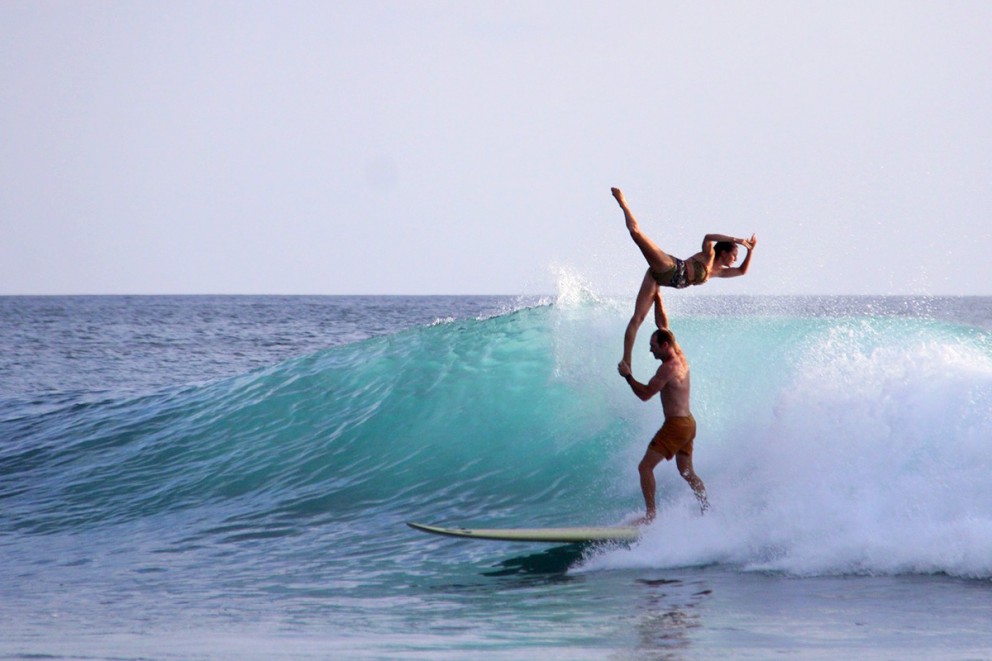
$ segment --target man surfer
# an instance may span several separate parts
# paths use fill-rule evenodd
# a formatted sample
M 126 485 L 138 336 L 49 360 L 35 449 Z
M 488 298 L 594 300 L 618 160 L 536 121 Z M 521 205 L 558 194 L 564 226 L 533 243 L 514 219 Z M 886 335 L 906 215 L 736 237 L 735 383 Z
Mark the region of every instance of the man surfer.
M 635 523 L 642 524 L 651 522 L 656 516 L 654 468 L 663 460 L 675 459 L 680 474 L 693 490 L 704 513 L 709 507 L 703 482 L 694 472 L 692 463 L 693 441 L 696 434 L 696 424 L 689 407 L 690 393 L 690 373 L 687 359 L 669 328 L 661 327 L 653 334 L 650 341 L 651 353 L 663 363 L 647 384 L 643 384 L 634 379 L 628 362 L 622 360 L 618 365 L 618 372 L 627 382 L 636 396 L 643 401 L 649 401 L 656 393 L 660 393 L 664 416 L 664 424 L 651 441 L 638 467 L 641 485 L 646 507 L 646 515 Z M 656 316 L 664 319 L 664 310 L 656 310 Z

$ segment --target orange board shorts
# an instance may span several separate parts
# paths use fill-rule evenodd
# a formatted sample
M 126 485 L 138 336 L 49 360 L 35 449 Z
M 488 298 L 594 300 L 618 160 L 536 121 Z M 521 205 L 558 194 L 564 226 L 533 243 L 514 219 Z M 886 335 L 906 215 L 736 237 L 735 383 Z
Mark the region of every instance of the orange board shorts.
M 696 421 L 690 416 L 667 418 L 663 425 L 650 442 L 648 448 L 663 455 L 666 460 L 670 460 L 678 453 L 683 453 L 691 456 L 693 449 L 693 443 L 696 433 Z

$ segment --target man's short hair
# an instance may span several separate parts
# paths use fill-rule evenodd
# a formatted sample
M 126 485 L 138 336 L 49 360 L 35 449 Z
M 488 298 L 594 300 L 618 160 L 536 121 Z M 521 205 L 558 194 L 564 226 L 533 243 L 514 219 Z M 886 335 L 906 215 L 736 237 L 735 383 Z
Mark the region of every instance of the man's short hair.
M 670 329 L 665 328 L 663 329 L 659 329 L 655 331 L 654 336 L 658 344 L 662 345 L 666 343 L 674 344 L 675 340 L 674 335 Z
M 715 244 L 714 249 L 716 255 L 718 256 L 722 253 L 726 252 L 730 252 L 734 250 L 735 244 L 732 242 L 724 241 L 720 241 Z

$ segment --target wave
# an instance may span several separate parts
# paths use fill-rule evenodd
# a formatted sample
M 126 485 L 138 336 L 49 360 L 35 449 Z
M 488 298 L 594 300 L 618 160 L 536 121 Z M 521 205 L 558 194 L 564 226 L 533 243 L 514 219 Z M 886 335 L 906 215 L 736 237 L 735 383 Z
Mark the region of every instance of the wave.
M 638 402 L 614 372 L 628 305 L 582 293 L 581 287 L 554 301 L 481 319 L 447 320 L 318 352 L 237 377 L 133 398 L 29 408 L 2 421 L 0 533 L 36 534 L 101 530 L 131 522 L 153 525 L 183 519 L 183 530 L 164 535 L 174 545 L 205 540 L 264 539 L 324 526 L 346 536 L 393 534 L 407 518 L 460 524 L 535 526 L 614 522 L 641 508 L 635 465 L 662 416 L 659 405 Z M 698 516 L 688 489 L 670 465 L 658 466 L 660 517 L 637 546 L 592 554 L 581 570 L 718 563 L 802 574 L 940 572 L 966 576 L 992 576 L 992 488 L 986 478 L 992 468 L 992 335 L 985 330 L 922 318 L 750 314 L 746 301 L 717 315 L 680 314 L 673 325 L 693 367 L 693 408 L 700 427 L 695 463 L 715 505 L 712 515 Z M 634 373 L 645 381 L 654 365 L 643 332 L 635 354 Z
M 712 516 L 700 517 L 680 480 L 669 473 L 664 488 L 672 497 L 639 546 L 590 558 L 585 568 L 730 564 L 750 570 L 787 572 L 795 575 L 941 573 L 966 577 L 992 578 L 992 490 L 986 476 L 992 467 L 992 345 L 988 332 L 928 320 L 859 319 L 777 320 L 744 323 L 743 336 L 730 340 L 750 357 L 722 375 L 730 382 L 720 393 L 716 367 L 711 382 L 693 385 L 717 394 L 701 424 L 705 440 L 697 445 L 696 469 L 706 481 L 714 507 Z

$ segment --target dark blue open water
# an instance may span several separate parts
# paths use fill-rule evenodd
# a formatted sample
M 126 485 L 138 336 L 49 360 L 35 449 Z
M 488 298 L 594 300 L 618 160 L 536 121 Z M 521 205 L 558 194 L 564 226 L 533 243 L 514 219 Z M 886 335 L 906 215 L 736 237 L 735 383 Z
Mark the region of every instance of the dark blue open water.
M 403 522 L 498 526 L 610 524 L 640 511 L 635 465 L 661 417 L 660 406 L 637 401 L 615 371 L 630 303 L 572 290 L 547 300 L 481 297 L 0 297 L 0 658 L 230 659 L 317 658 L 447 659 L 992 658 L 992 298 L 669 298 L 673 326 L 693 366 L 693 410 L 699 424 L 695 463 L 710 492 L 714 512 L 702 518 L 673 466 L 658 467 L 660 516 L 639 543 L 627 548 L 554 547 L 454 540 L 414 533 Z M 653 366 L 644 332 L 635 353 L 634 374 L 645 380 Z

